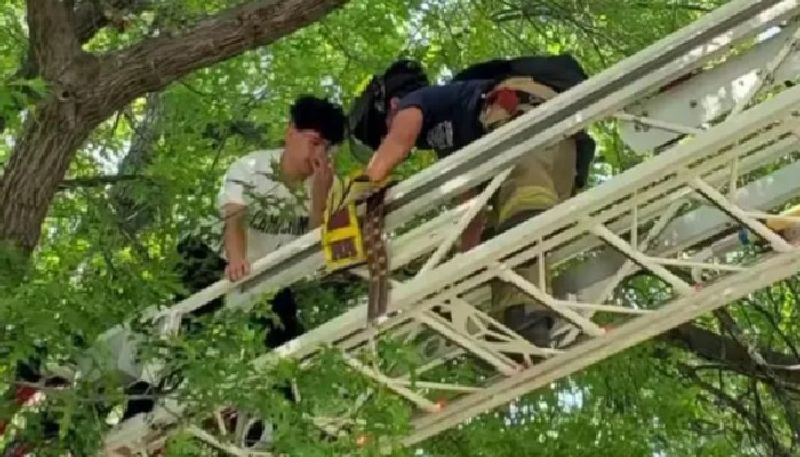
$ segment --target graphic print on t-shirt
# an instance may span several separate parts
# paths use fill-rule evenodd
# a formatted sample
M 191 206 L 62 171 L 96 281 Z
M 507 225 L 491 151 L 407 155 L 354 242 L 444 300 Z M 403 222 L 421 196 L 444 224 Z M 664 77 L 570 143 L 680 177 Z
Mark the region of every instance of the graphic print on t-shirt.
M 432 149 L 439 150 L 446 150 L 453 147 L 453 128 L 452 121 L 447 120 L 439 123 L 430 128 L 426 136 L 426 142 Z
M 252 185 L 245 185 L 245 194 L 249 197 L 251 202 L 248 206 L 248 225 L 254 230 L 267 234 L 286 234 L 299 235 L 306 232 L 309 219 L 304 215 L 307 201 L 307 195 L 303 194 L 302 189 L 293 189 L 282 184 L 272 168 L 271 172 L 261 171 L 256 173 L 273 183 L 270 187 L 258 190 Z M 277 167 L 277 163 L 273 161 L 273 167 Z
M 289 186 L 280 179 L 279 167 L 282 150 L 254 151 L 239 159 L 231 165 L 225 177 L 217 202 L 221 211 L 227 203 L 246 206 L 247 235 L 247 258 L 253 261 L 279 248 L 308 230 L 309 179 L 301 186 Z
M 439 157 L 445 156 L 477 139 L 483 133 L 478 118 L 483 93 L 491 82 L 483 80 L 470 80 L 438 86 L 429 86 L 414 91 L 402 97 L 397 104 L 397 110 L 415 107 L 422 112 L 423 121 L 420 134 L 416 143 L 417 147 L 423 149 L 433 149 Z

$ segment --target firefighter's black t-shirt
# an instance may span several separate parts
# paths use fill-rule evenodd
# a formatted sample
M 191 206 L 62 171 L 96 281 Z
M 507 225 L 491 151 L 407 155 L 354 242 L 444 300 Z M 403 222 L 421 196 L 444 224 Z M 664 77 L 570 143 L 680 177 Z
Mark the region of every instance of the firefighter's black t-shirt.
M 423 114 L 423 125 L 416 144 L 417 148 L 434 150 L 440 158 L 444 157 L 472 142 L 484 134 L 483 130 L 478 119 L 482 102 L 482 95 L 494 81 L 488 80 L 471 80 L 439 86 L 429 86 L 410 93 L 400 99 L 398 109 L 413 107 L 419 108 Z
M 416 143 L 417 148 L 434 150 L 440 159 L 460 149 L 485 134 L 479 120 L 479 116 L 483 100 L 482 94 L 486 92 L 495 84 L 495 80 L 468 80 L 452 82 L 441 86 L 429 86 L 410 93 L 400 99 L 398 108 L 418 107 L 423 112 L 423 125 Z M 577 145 L 576 183 L 577 189 L 586 186 L 590 167 L 595 151 L 595 142 L 584 130 L 573 135 Z

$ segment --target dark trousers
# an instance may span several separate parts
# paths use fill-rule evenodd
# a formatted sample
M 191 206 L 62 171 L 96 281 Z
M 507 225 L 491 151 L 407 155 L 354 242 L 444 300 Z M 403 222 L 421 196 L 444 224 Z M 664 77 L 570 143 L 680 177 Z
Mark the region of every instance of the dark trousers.
M 226 262 L 199 239 L 188 238 L 179 243 L 178 248 L 181 260 L 177 268 L 182 283 L 190 294 L 200 291 L 219 280 L 223 275 Z M 304 329 L 297 316 L 298 307 L 293 294 L 290 288 L 283 288 L 276 293 L 270 301 L 271 309 L 280 322 L 277 324 L 271 319 L 263 317 L 249 319 L 259 327 L 265 329 L 264 346 L 269 349 L 274 349 L 304 333 Z M 218 297 L 183 318 L 182 329 L 188 336 L 200 329 L 202 325 L 197 319 L 223 308 L 224 297 Z M 152 410 L 155 401 L 148 399 L 135 399 L 127 403 L 123 419 Z M 160 390 L 144 382 L 136 382 L 125 391 L 130 395 L 145 395 Z M 279 390 L 289 399 L 294 399 L 290 386 L 282 386 Z M 178 301 L 187 297 L 177 297 Z

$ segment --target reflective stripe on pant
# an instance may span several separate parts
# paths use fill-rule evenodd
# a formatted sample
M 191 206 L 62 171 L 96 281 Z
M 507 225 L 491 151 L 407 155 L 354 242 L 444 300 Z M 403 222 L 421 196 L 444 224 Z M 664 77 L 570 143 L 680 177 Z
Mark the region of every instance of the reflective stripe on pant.
M 514 169 L 493 198 L 493 208 L 488 220 L 488 229 L 497 235 L 540 212 L 544 211 L 567 199 L 572 195 L 576 171 L 576 147 L 575 142 L 571 137 L 544 148 L 533 150 L 521 157 Z M 512 305 L 524 304 L 530 310 L 541 308 L 540 304 L 514 286 L 498 280 L 492 282 L 492 308 L 490 312 L 494 317 L 501 317 L 503 310 Z M 516 104 L 499 98 L 491 104 L 485 107 L 479 119 L 486 130 L 493 130 L 536 106 L 523 103 Z M 547 101 L 557 94 L 551 89 L 525 77 L 518 77 L 505 80 L 496 86 L 495 90 L 506 88 L 531 94 Z M 534 260 L 515 269 L 516 273 L 541 288 L 548 287 L 539 283 L 539 267 Z

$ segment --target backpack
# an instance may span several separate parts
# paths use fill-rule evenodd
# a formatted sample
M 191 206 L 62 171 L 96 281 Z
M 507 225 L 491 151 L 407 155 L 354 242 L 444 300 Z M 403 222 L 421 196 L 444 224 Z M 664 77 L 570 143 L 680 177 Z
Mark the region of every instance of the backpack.
M 541 83 L 550 87 L 557 92 L 563 92 L 587 79 L 587 75 L 578 62 L 571 56 L 566 54 L 554 56 L 525 56 L 508 59 L 496 59 L 471 65 L 454 76 L 453 81 L 481 79 L 490 79 L 498 82 L 511 76 L 529 76 Z
M 453 81 L 473 80 L 478 79 L 499 82 L 512 76 L 528 76 L 560 93 L 568 90 L 589 78 L 576 59 L 569 55 L 564 54 L 553 56 L 525 56 L 508 59 L 496 59 L 471 65 L 454 76 Z M 596 142 L 583 130 L 573 135 L 577 149 L 576 178 L 575 182 L 577 190 L 584 187 L 588 179 L 590 166 L 595 154 Z
M 421 64 L 415 60 L 401 59 L 391 64 L 382 75 L 373 75 L 366 87 L 355 100 L 348 119 L 348 126 L 351 138 L 354 137 L 364 145 L 374 150 L 379 147 L 382 137 L 386 135 L 387 129 L 385 120 L 388 109 L 389 100 L 393 97 L 400 97 L 415 90 L 429 85 L 428 79 Z M 357 148 L 351 147 L 357 157 L 371 152 L 357 153 Z

